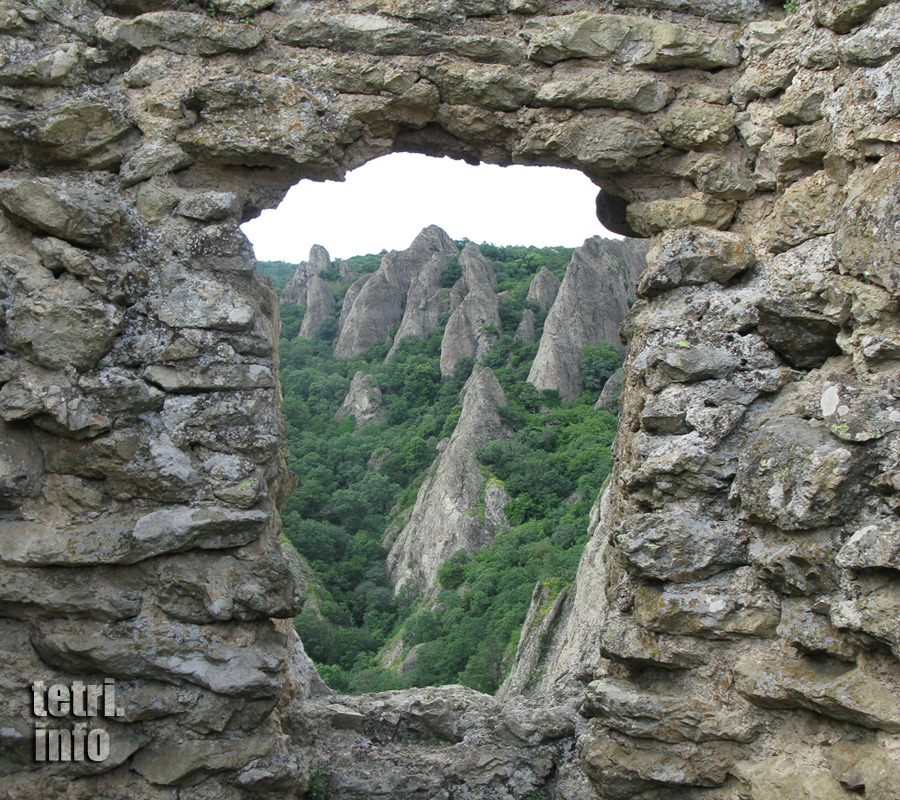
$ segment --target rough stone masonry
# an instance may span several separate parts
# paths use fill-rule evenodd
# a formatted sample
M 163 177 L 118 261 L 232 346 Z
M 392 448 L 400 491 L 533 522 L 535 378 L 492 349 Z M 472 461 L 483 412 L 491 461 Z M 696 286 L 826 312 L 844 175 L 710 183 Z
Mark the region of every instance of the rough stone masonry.
M 168 0 L 0 0 L 0 302 L 3 308 L 0 432 L 0 797 L 153 800 L 288 798 L 325 788 L 334 798 L 606 798 L 894 800 L 900 795 L 900 382 L 900 152 L 900 3 L 887 0 L 800 0 L 795 14 L 768 0 L 227 0 L 203 3 Z M 375 157 L 399 150 L 502 164 L 546 164 L 579 169 L 627 204 L 627 224 L 653 241 L 636 302 L 622 331 L 629 347 L 615 466 L 574 586 L 552 600 L 539 588 L 510 681 L 496 700 L 458 687 L 352 698 L 334 698 L 321 684 L 290 626 L 305 587 L 278 544 L 278 510 L 293 486 L 285 467 L 277 372 L 277 305 L 237 224 L 277 202 L 298 179 L 332 180 Z M 113 677 L 122 716 L 105 720 L 111 752 L 102 762 L 34 763 L 33 682 L 101 684 Z

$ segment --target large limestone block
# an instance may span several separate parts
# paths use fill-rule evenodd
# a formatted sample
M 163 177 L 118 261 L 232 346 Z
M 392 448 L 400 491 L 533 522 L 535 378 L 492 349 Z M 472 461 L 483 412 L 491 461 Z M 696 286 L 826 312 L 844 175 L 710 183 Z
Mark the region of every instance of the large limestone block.
M 731 501 L 740 507 L 740 517 L 748 520 L 776 525 L 785 530 L 801 530 L 838 523 L 855 513 L 862 493 L 868 454 L 858 445 L 840 442 L 821 428 L 798 418 L 785 418 L 765 424 L 750 440 L 740 459 L 731 492 Z
M 0 425 L 0 509 L 12 509 L 18 507 L 27 498 L 36 496 L 40 492 L 44 479 L 44 457 L 29 428 L 23 425 L 2 423 Z
M 883 287 L 896 298 L 900 289 L 900 181 L 900 158 L 891 157 L 864 171 L 850 186 L 846 203 L 840 212 L 835 241 L 835 252 L 844 268 L 851 274 Z
M 739 65 L 740 56 L 737 46 L 729 40 L 672 23 L 650 18 L 577 12 L 548 18 L 534 19 L 525 24 L 525 31 L 530 35 L 529 58 L 548 64 L 575 58 L 591 58 L 601 60 L 614 60 L 641 68 L 665 70 L 687 67 L 713 69 Z
M 770 250 L 776 253 L 781 253 L 814 237 L 834 233 L 839 223 L 844 195 L 843 189 L 831 180 L 825 171 L 821 171 L 789 187 L 779 199 L 775 207 L 776 221 Z M 879 189 L 884 192 L 884 184 Z
M 158 747 L 144 748 L 132 762 L 132 767 L 152 784 L 168 786 L 197 774 L 221 772 L 243 766 L 251 759 L 258 759 L 268 754 L 275 744 L 275 739 L 268 731 L 254 735 L 241 737 L 182 741 L 175 747 Z
M 703 16 L 716 20 L 728 22 L 747 22 L 761 17 L 765 14 L 766 7 L 762 0 L 616 0 L 615 5 L 627 7 L 666 9 Z
M 846 569 L 891 569 L 900 571 L 900 526 L 894 520 L 886 520 L 882 522 L 867 525 L 855 532 L 839 551 L 836 558 L 837 564 Z
M 629 572 L 642 577 L 665 581 L 688 582 L 708 577 L 728 569 L 748 563 L 746 544 L 739 532 L 732 527 L 698 520 L 692 515 L 674 512 L 629 517 L 613 540 L 626 560 Z
M 759 316 L 758 329 L 768 344 L 789 364 L 799 369 L 807 369 L 821 365 L 827 358 L 840 352 L 836 343 L 841 319 L 832 315 L 828 297 L 834 292 L 835 277 L 838 267 L 833 251 L 831 237 L 816 237 L 779 255 L 765 263 L 769 286 L 756 303 Z
M 694 101 L 688 102 L 678 101 L 669 106 L 659 131 L 668 145 L 684 150 L 699 150 L 722 149 L 734 136 L 735 114 L 733 108 Z
M 843 600 L 835 604 L 829 615 L 835 626 L 870 636 L 886 645 L 894 655 L 900 658 L 900 597 L 900 585 L 888 585 L 850 600 Z
M 782 618 L 777 630 L 778 635 L 786 640 L 802 654 L 815 655 L 827 655 L 841 660 L 854 662 L 859 648 L 850 635 L 837 629 L 824 613 L 816 613 L 811 599 L 803 598 L 785 598 L 782 602 Z
M 870 390 L 856 386 L 849 380 L 841 381 L 836 377 L 825 381 L 815 416 L 822 418 L 829 426 L 830 432 L 839 439 L 852 442 L 864 442 L 881 439 L 900 428 L 900 402 L 889 393 L 876 390 Z
M 44 523 L 27 521 L 0 521 L 0 562 L 17 565 L 70 565 L 106 563 L 135 563 L 163 553 L 177 552 L 194 548 L 219 549 L 247 544 L 260 536 L 269 522 L 269 515 L 259 510 L 239 511 L 214 507 L 184 507 L 157 511 L 141 516 L 126 513 L 102 517 L 96 521 L 57 528 Z
M 863 27 L 847 36 L 838 39 L 837 48 L 846 61 L 867 66 L 878 66 L 890 60 L 900 49 L 900 14 L 895 4 L 891 3 L 877 11 L 867 26 Z
M 655 789 L 672 792 L 673 787 L 720 786 L 726 779 L 729 771 L 739 757 L 742 746 L 727 742 L 712 742 L 699 745 L 692 742 L 669 744 L 659 742 L 653 739 L 633 738 L 610 732 L 599 720 L 592 720 L 587 729 L 578 740 L 583 769 L 596 785 L 602 787 L 604 800 L 630 800 L 644 792 Z
M 768 708 L 805 708 L 833 718 L 892 733 L 900 733 L 900 701 L 882 680 L 858 667 L 852 667 L 840 662 L 827 663 L 809 658 L 795 658 L 779 653 L 774 653 L 766 657 L 752 656 L 739 661 L 735 667 L 736 689 L 753 702 Z
M 603 69 L 568 68 L 564 66 L 555 68 L 550 80 L 539 87 L 533 103 L 538 106 L 561 107 L 581 109 L 596 107 L 604 107 L 633 110 L 642 113 L 653 113 L 665 107 L 675 96 L 674 90 L 665 83 L 649 75 L 631 72 L 615 72 Z
M 80 186 L 52 178 L 15 179 L 0 179 L 0 204 L 11 214 L 37 229 L 73 243 L 94 247 L 114 247 L 121 243 L 128 230 L 123 210 L 120 205 L 102 195 L 99 187 Z
M 130 20 L 124 20 L 112 17 L 101 17 L 96 24 L 97 33 L 103 42 L 117 46 L 133 48 L 142 52 L 149 52 L 159 47 L 178 53 L 211 56 L 222 53 L 246 51 L 257 47 L 265 37 L 265 31 L 259 26 L 241 22 L 216 20 L 203 13 L 189 13 L 167 10 L 147 13 Z
M 694 226 L 703 226 L 724 229 L 732 222 L 738 203 L 701 193 L 696 193 L 689 196 L 637 202 L 630 204 L 627 211 L 627 219 L 633 229 L 643 236 L 649 236 L 666 230 Z
M 810 532 L 801 537 L 768 533 L 753 541 L 749 549 L 751 565 L 760 577 L 783 594 L 809 596 L 829 593 L 837 589 L 840 577 L 834 561 L 834 553 L 840 544 L 840 539 L 830 530 Z
M 302 595 L 306 585 L 304 579 L 276 549 L 262 556 L 238 558 L 228 555 L 195 552 L 164 564 L 159 571 L 161 584 L 156 594 L 156 602 L 167 614 L 181 621 L 202 624 L 232 620 L 247 621 L 275 618 L 291 618 L 302 611 Z
M 137 184 L 154 176 L 164 175 L 188 167 L 193 160 L 176 143 L 162 140 L 154 140 L 144 144 L 123 163 L 120 172 L 124 186 L 129 186 Z
M 738 234 L 718 231 L 710 228 L 689 227 L 683 229 L 665 232 L 653 245 L 647 256 L 648 267 L 642 276 L 636 291 L 639 296 L 650 297 L 683 285 L 701 285 L 710 281 L 725 285 L 734 277 L 755 264 L 756 258 L 753 246 L 749 239 Z
M 71 277 L 65 276 L 36 294 L 19 296 L 7 316 L 7 330 L 10 342 L 30 355 L 35 362 L 49 369 L 61 369 L 72 367 L 80 371 L 91 369 L 109 349 L 122 327 L 124 317 L 121 309 L 103 301 Z
M 74 98 L 59 103 L 48 109 L 30 112 L 13 127 L 13 134 L 22 140 L 26 152 L 36 160 L 53 166 L 83 169 L 108 169 L 122 160 L 121 140 L 133 127 L 113 106 L 94 100 Z
M 888 740 L 881 744 L 874 742 L 853 742 L 846 740 L 836 743 L 827 749 L 825 755 L 832 774 L 842 785 L 856 792 L 863 788 L 868 800 L 891 800 L 896 794 L 896 787 L 900 785 L 900 758 Z
M 797 800 L 852 800 L 857 796 L 846 790 L 835 778 L 827 767 L 800 764 L 795 756 L 786 754 L 777 756 L 756 762 L 741 762 L 735 766 L 734 773 L 740 783 L 748 787 L 752 800 L 781 800 L 788 796 Z
M 822 75 L 816 72 L 803 71 L 796 75 L 781 97 L 773 112 L 775 120 L 785 126 L 793 126 L 809 124 L 818 121 L 824 116 L 826 103 L 834 93 L 834 89 L 829 72 Z
M 301 47 L 325 47 L 340 51 L 372 53 L 377 55 L 418 54 L 433 53 L 440 49 L 441 35 L 424 31 L 415 25 L 374 15 L 354 14 L 330 14 L 324 17 L 304 16 L 288 22 L 276 34 L 276 38 L 284 43 Z
M 268 366 L 253 364 L 243 365 L 211 364 L 201 368 L 191 367 L 156 365 L 147 368 L 144 373 L 147 380 L 170 393 L 184 392 L 188 393 L 273 388 L 276 382 L 272 369 Z
M 600 651 L 604 658 L 636 667 L 658 667 L 671 670 L 689 669 L 700 666 L 708 661 L 710 656 L 702 642 L 689 636 L 662 634 L 650 631 L 635 623 L 633 618 L 612 614 L 606 621 L 601 636 Z
M 424 72 L 425 76 L 437 86 L 440 92 L 442 102 L 452 104 L 474 104 L 487 108 L 505 111 L 514 111 L 527 104 L 534 96 L 536 87 L 516 68 L 500 65 L 475 65 L 464 63 L 447 63 L 428 68 Z
M 679 584 L 647 584 L 639 586 L 635 592 L 635 620 L 648 629 L 665 634 L 685 634 L 714 639 L 728 639 L 737 636 L 772 636 L 780 619 L 780 611 L 777 595 L 761 585 L 751 569 L 743 567 L 732 573 L 716 576 L 703 582 Z
M 879 8 L 888 4 L 891 0 L 814 0 L 816 20 L 819 24 L 827 27 L 839 33 L 847 33 L 854 27 L 864 22 Z
M 726 740 L 748 743 L 758 736 L 762 719 L 742 700 L 727 702 L 720 696 L 693 696 L 646 689 L 623 679 L 603 678 L 590 683 L 580 713 L 585 716 L 602 720 L 605 725 L 629 736 L 654 739 L 668 743 Z
M 34 635 L 33 645 L 42 658 L 51 666 L 79 674 L 84 672 L 99 673 L 122 679 L 143 678 L 169 682 L 182 679 L 228 697 L 247 699 L 275 698 L 284 683 L 283 665 L 285 654 L 285 640 L 270 622 L 248 624 L 240 627 L 228 624 L 198 625 L 176 622 L 160 614 L 139 617 L 127 625 L 87 621 L 55 621 Z
M 148 579 L 136 569 L 117 569 L 95 568 L 88 570 L 16 567 L 3 566 L 3 580 L 0 584 L 0 601 L 3 605 L 5 616 L 18 619 L 83 618 L 113 622 L 135 617 L 140 611 L 148 585 Z
M 756 185 L 745 164 L 735 162 L 717 153 L 706 153 L 697 160 L 690 169 L 689 175 L 700 191 L 727 200 L 747 200 L 756 192 Z
M 235 332 L 245 330 L 251 327 L 257 316 L 252 305 L 242 298 L 240 292 L 215 277 L 201 274 L 182 275 L 164 295 L 150 299 L 150 306 L 156 313 L 161 322 L 172 328 L 197 328 Z
M 639 159 L 657 152 L 664 142 L 658 132 L 646 125 L 631 118 L 609 116 L 607 112 L 589 111 L 576 117 L 559 119 L 544 108 L 534 112 L 533 121 L 523 133 L 515 146 L 515 153 L 523 156 L 523 163 L 553 163 L 559 158 L 570 160 L 592 174 L 616 173 L 632 168 Z

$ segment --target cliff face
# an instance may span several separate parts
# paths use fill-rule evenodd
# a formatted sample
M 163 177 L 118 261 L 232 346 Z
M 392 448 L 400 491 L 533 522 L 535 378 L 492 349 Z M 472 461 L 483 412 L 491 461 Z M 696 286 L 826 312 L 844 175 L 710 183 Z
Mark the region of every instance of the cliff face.
M 452 299 L 453 311 L 447 323 L 442 341 L 440 367 L 442 376 L 452 374 L 457 361 L 464 357 L 472 358 L 476 362 L 480 361 L 497 340 L 500 324 L 498 300 L 496 293 L 497 280 L 490 265 L 475 244 L 467 243 L 460 256 L 461 276 L 452 288 Z
M 617 332 L 628 310 L 628 300 L 633 297 L 632 288 L 640 271 L 641 252 L 647 251 L 642 242 L 624 243 L 593 237 L 575 250 L 559 290 L 554 293 L 552 281 L 538 273 L 528 294 L 546 301 L 555 294 L 544 327 L 538 351 L 527 379 L 539 389 L 557 390 L 562 400 L 567 401 L 582 391 L 579 363 L 582 347 L 607 342 L 624 351 Z M 617 254 L 628 254 L 628 260 Z M 547 271 L 549 278 L 555 277 Z
M 498 484 L 485 484 L 475 454 L 477 449 L 493 441 L 511 436 L 511 431 L 502 423 L 496 408 L 507 404 L 504 393 L 492 371 L 484 367 L 476 368 L 465 385 L 461 415 L 453 434 L 443 445 L 418 496 L 409 520 L 393 543 L 387 558 L 387 569 L 398 592 L 407 581 L 414 583 L 421 592 L 428 593 L 435 587 L 439 567 L 460 549 L 472 553 L 489 545 L 497 531 L 507 525 L 502 510 L 509 498 Z
M 320 245 L 313 245 L 310 251 L 308 262 L 300 262 L 291 280 L 282 288 L 281 301 L 303 306 L 307 305 L 307 291 L 310 280 L 317 275 L 321 270 L 331 268 L 330 256 L 325 248 Z
M 458 249 L 446 233 L 436 226 L 429 226 L 419 234 L 408 249 L 403 251 L 392 251 L 384 256 L 378 270 L 370 276 L 364 276 L 349 288 L 348 294 L 354 290 L 359 282 L 363 281 L 341 319 L 339 334 L 333 351 L 336 357 L 346 357 L 358 354 L 381 342 L 388 340 L 392 329 L 403 321 L 407 298 L 414 281 L 426 265 L 430 265 L 430 272 L 434 273 L 442 262 L 446 267 L 446 259 L 458 254 Z M 421 308 L 433 294 L 418 296 L 432 285 L 416 282 L 414 300 L 416 310 Z M 419 321 L 414 322 L 411 313 L 407 329 L 410 333 L 423 326 L 430 316 L 423 308 Z
M 309 279 L 306 289 L 306 311 L 298 335 L 302 338 L 311 338 L 320 324 L 327 319 L 334 316 L 336 312 L 336 304 L 334 295 L 325 282 L 317 274 Z
M 534 790 L 569 797 L 766 798 L 788 796 L 895 798 L 898 785 L 898 417 L 897 252 L 900 161 L 897 148 L 898 3 L 885 0 L 805 0 L 796 14 L 757 0 L 622 0 L 579 11 L 558 3 L 375 3 L 356 13 L 336 3 L 217 2 L 215 18 L 195 4 L 118 0 L 114 3 L 3 3 L 0 28 L 7 46 L 0 76 L 11 111 L 0 118 L 3 357 L 0 363 L 0 520 L 3 792 L 6 797 L 291 797 L 307 789 L 311 763 L 340 764 L 327 778 L 335 797 L 522 797 Z M 279 550 L 277 513 L 290 488 L 280 431 L 275 297 L 256 273 L 240 221 L 277 203 L 293 181 L 339 179 L 350 169 L 394 150 L 579 169 L 626 203 L 629 227 L 655 241 L 626 329 L 629 344 L 614 472 L 576 578 L 545 632 L 546 654 L 520 660 L 539 705 L 521 714 L 449 693 L 365 697 L 348 711 L 324 692 L 288 620 L 300 608 L 299 583 Z M 34 762 L 31 682 L 67 683 L 114 677 L 125 716 L 103 721 L 113 744 L 105 762 L 44 766 Z M 400 320 L 412 275 L 389 266 L 360 285 L 340 332 L 345 354 L 382 340 Z M 384 293 L 396 310 L 370 340 L 362 320 L 365 292 Z M 443 769 L 474 742 L 507 743 L 522 743 L 504 762 L 472 747 L 465 771 Z M 553 692 L 578 698 L 583 715 L 555 723 Z M 410 730 L 428 743 L 410 756 Z
M 527 300 L 536 302 L 542 310 L 547 311 L 551 308 L 558 294 L 561 283 L 559 279 L 545 267 L 542 267 L 533 279 L 526 297 Z
M 374 380 L 363 372 L 359 371 L 354 375 L 348 392 L 342 404 L 335 415 L 335 421 L 340 422 L 354 414 L 356 421 L 356 430 L 369 423 L 380 420 L 384 415 L 386 411 L 381 392 Z

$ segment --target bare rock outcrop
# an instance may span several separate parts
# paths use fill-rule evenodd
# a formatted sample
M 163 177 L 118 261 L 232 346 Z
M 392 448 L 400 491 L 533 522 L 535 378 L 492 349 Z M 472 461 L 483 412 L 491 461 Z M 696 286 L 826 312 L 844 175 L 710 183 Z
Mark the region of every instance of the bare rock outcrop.
M 449 297 L 441 282 L 441 275 L 447 267 L 447 253 L 435 253 L 412 280 L 408 292 L 403 316 L 387 358 L 391 357 L 405 338 L 411 336 L 424 339 L 427 333 L 440 325 L 441 317 L 450 307 Z
M 410 287 L 417 274 L 436 254 L 447 258 L 457 255 L 458 249 L 445 232 L 436 226 L 429 226 L 418 235 L 409 248 L 403 251 L 391 251 L 384 256 L 378 270 L 369 277 L 363 276 L 365 282 L 355 295 L 346 316 L 342 315 L 340 329 L 334 350 L 335 357 L 346 357 L 358 354 L 381 342 L 388 340 L 392 329 L 401 323 Z
M 310 278 L 306 288 L 306 311 L 298 334 L 298 338 L 311 338 L 320 324 L 326 319 L 335 316 L 336 310 L 336 303 L 334 295 L 324 280 L 316 274 Z
M 461 276 L 452 289 L 454 309 L 446 326 L 441 346 L 440 370 L 442 375 L 452 374 L 458 360 L 464 357 L 470 357 L 477 363 L 486 355 L 498 338 L 500 323 L 498 298 L 495 291 L 497 282 L 491 266 L 475 244 L 467 243 L 460 256 Z
M 582 347 L 607 342 L 624 351 L 617 332 L 628 310 L 628 301 L 632 296 L 631 283 L 633 272 L 621 259 L 611 254 L 607 240 L 594 236 L 575 251 L 545 323 L 538 351 L 527 379 L 539 389 L 557 390 L 563 402 L 569 400 L 582 390 L 579 362 Z
M 293 710 L 309 728 L 323 732 L 312 744 L 305 743 L 297 750 L 310 763 L 327 763 L 331 796 L 355 800 L 385 799 L 399 792 L 411 797 L 432 798 L 447 797 L 446 787 L 453 786 L 453 796 L 462 800 L 514 800 L 564 784 L 556 772 L 571 760 L 578 717 L 572 707 L 516 699 L 502 704 L 492 697 L 459 685 L 421 688 L 359 696 L 322 696 L 295 706 Z
M 507 524 L 502 508 L 509 499 L 498 482 L 484 482 L 474 451 L 487 443 L 513 435 L 498 415 L 497 407 L 506 405 L 505 395 L 492 371 L 487 367 L 476 368 L 465 385 L 462 411 L 455 430 L 439 452 L 428 478 L 421 488 L 409 520 L 393 543 L 387 558 L 387 569 L 397 590 L 410 581 L 423 593 L 430 592 L 436 584 L 437 571 L 443 563 L 460 549 L 472 553 L 489 545 L 497 531 Z
M 535 326 L 536 322 L 536 315 L 532 309 L 525 309 L 522 314 L 522 317 L 515 333 L 516 337 L 527 344 L 533 342 L 537 337 Z
M 559 291 L 561 281 L 545 267 L 542 267 L 532 280 L 525 300 L 536 302 L 544 311 L 549 311 L 553 304 Z
M 338 267 L 339 271 L 339 279 L 342 284 L 351 284 L 357 279 L 358 275 L 357 270 L 347 261 L 338 259 L 335 263 Z
M 330 256 L 325 248 L 316 244 L 311 247 L 308 261 L 299 263 L 292 279 L 283 287 L 281 295 L 281 301 L 303 306 L 307 304 L 307 288 L 310 281 L 313 277 L 318 275 L 321 270 L 330 268 L 331 264 Z
M 383 419 L 386 409 L 379 387 L 372 377 L 359 370 L 353 377 L 350 388 L 342 404 L 335 415 L 335 421 L 341 422 L 351 415 L 355 415 L 357 432 L 363 425 Z

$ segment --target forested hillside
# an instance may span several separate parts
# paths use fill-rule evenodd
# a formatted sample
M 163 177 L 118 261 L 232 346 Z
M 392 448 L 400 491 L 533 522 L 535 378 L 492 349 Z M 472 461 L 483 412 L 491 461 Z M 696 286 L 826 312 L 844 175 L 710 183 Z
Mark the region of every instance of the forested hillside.
M 562 280 L 573 249 L 479 246 L 496 274 L 500 325 L 494 326 L 492 347 L 480 361 L 495 373 L 508 402 L 497 409 L 510 436 L 478 448 L 477 459 L 483 480 L 502 487 L 510 499 L 503 510 L 507 521 L 488 547 L 472 554 L 461 550 L 438 571 L 438 586 L 425 595 L 411 583 L 394 590 L 385 573 L 387 549 L 407 520 L 420 488 L 429 477 L 440 443 L 452 435 L 462 408 L 461 392 L 474 367 L 473 358 L 459 358 L 451 374 L 440 375 L 441 349 L 449 311 L 424 338 L 404 338 L 386 360 L 392 342 L 386 341 L 347 359 L 332 356 L 338 327 L 337 315 L 325 319 L 309 338 L 298 338 L 305 307 L 282 301 L 281 382 L 291 467 L 299 482 L 283 514 L 285 536 L 310 565 L 316 577 L 312 594 L 294 625 L 328 685 L 345 693 L 458 682 L 489 693 L 497 689 L 511 661 L 536 580 L 561 588 L 573 579 L 587 532 L 589 511 L 611 467 L 610 449 L 617 420 L 608 410 L 594 408 L 600 389 L 622 360 L 616 348 L 606 344 L 583 348 L 580 367 L 585 391 L 564 404 L 555 391 L 540 391 L 527 381 L 548 309 L 526 295 L 542 266 Z M 381 393 L 381 417 L 359 427 L 355 416 L 334 420 L 358 372 Z M 338 262 L 318 272 L 336 299 L 338 316 L 349 287 L 340 276 L 349 264 L 358 275 L 378 269 L 380 254 Z M 288 264 L 260 262 L 259 269 L 281 290 L 290 278 Z M 450 256 L 439 278 L 446 295 L 461 277 L 459 260 Z M 526 313 L 534 324 L 534 335 L 527 343 L 517 332 Z M 484 517 L 483 507 L 471 511 Z

